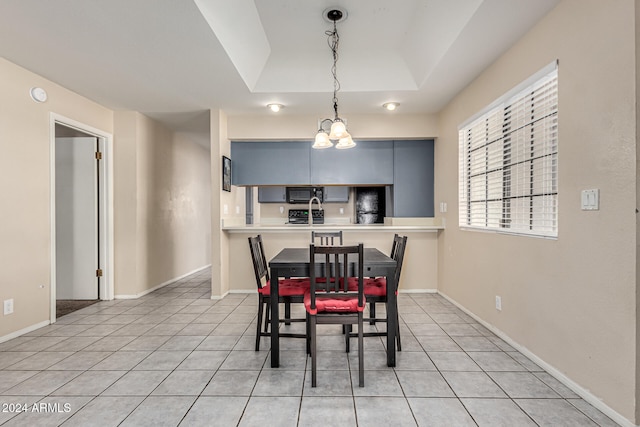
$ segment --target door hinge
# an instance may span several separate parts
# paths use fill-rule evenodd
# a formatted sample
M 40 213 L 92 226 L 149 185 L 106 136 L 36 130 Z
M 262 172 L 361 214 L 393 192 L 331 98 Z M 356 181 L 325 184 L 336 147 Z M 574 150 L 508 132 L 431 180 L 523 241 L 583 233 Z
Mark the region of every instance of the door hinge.
M 103 276 L 103 272 L 102 269 L 97 269 L 96 272 L 96 277 L 101 277 Z
M 95 157 L 97 160 L 101 160 L 102 158 L 102 153 L 98 151 L 96 152 L 95 153 Z

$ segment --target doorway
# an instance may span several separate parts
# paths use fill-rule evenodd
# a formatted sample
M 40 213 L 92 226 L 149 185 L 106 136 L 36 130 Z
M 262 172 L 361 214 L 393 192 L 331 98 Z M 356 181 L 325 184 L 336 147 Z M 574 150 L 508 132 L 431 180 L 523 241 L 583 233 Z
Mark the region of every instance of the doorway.
M 53 123 L 52 158 L 52 287 L 51 322 L 59 317 L 104 299 L 112 299 L 113 292 L 110 282 L 111 270 L 108 265 L 110 249 L 109 242 L 110 216 L 106 167 L 106 145 L 110 142 L 110 138 L 87 127 L 65 120 L 55 119 Z

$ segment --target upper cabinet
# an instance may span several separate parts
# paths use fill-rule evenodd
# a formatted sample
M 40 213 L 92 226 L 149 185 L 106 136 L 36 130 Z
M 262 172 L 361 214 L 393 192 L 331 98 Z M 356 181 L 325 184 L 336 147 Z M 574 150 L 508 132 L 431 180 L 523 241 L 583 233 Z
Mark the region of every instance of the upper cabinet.
M 258 203 L 288 203 L 286 196 L 286 187 L 282 186 L 262 186 L 258 188 Z M 323 191 L 323 198 L 322 203 L 347 203 L 349 200 L 350 187 L 344 186 L 328 186 L 322 187 Z
M 349 201 L 350 187 L 346 186 L 325 186 L 324 189 L 324 194 L 323 203 L 345 203 Z
M 394 144 L 394 158 L 393 217 L 434 217 L 434 140 L 396 140 Z
M 282 186 L 266 186 L 264 187 L 258 187 L 258 203 L 286 203 L 286 187 Z
M 258 189 L 260 202 L 282 202 L 284 186 L 325 186 L 325 202 L 348 202 L 348 186 L 362 186 L 373 185 L 382 186 L 393 185 L 391 205 L 393 217 L 434 217 L 434 140 L 397 140 L 393 141 L 357 141 L 356 148 L 345 150 L 334 149 L 313 150 L 311 141 L 231 142 L 232 180 L 233 185 L 260 186 L 281 186 L 277 188 Z
M 310 184 L 310 157 L 309 152 L 311 144 L 307 141 L 265 141 L 237 142 L 233 141 L 231 145 L 232 175 L 232 185 L 301 185 Z
M 351 149 L 343 150 L 332 148 L 318 150 L 310 149 L 311 177 L 311 183 L 320 185 L 331 184 L 354 185 L 393 185 L 393 141 L 356 141 L 357 146 Z
M 232 141 L 231 146 L 232 172 L 232 184 L 241 186 L 246 185 L 262 186 L 267 185 L 393 185 L 393 141 L 358 141 L 356 147 L 348 150 L 329 149 L 317 150 L 311 148 L 312 141 Z

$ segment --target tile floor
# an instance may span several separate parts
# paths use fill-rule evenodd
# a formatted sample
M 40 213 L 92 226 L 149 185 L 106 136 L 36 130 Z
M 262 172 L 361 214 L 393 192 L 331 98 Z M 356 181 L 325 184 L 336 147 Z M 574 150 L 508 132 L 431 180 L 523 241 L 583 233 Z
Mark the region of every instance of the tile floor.
M 60 318 L 55 324 L 0 344 L 0 425 L 9 426 L 289 426 L 611 426 L 615 423 L 443 298 L 432 294 L 400 295 L 403 351 L 398 353 L 396 368 L 387 368 L 382 338 L 365 338 L 365 388 L 357 387 L 357 342 L 351 355 L 344 353 L 341 332 L 330 325 L 319 338 L 318 387 L 310 388 L 310 363 L 306 356 L 304 340 L 291 338 L 281 340 L 281 368 L 270 369 L 269 341 L 263 337 L 260 352 L 253 351 L 257 296 L 233 294 L 221 300 L 210 300 L 210 272 L 202 271 L 138 299 L 102 302 Z

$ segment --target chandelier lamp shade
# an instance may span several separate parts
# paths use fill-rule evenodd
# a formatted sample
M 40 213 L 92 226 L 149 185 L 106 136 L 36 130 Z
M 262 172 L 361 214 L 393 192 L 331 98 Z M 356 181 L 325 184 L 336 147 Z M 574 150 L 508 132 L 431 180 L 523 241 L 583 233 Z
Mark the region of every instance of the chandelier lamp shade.
M 319 126 L 312 149 L 323 149 L 332 147 L 335 143 L 332 141 L 337 141 L 335 148 L 340 149 L 354 148 L 356 144 L 347 130 L 346 122 L 339 117 L 338 108 L 338 99 L 337 95 L 340 89 L 340 84 L 337 77 L 337 67 L 338 53 L 339 35 L 337 31 L 337 22 L 346 19 L 346 11 L 336 8 L 331 8 L 324 11 L 325 19 L 333 23 L 333 30 L 329 30 L 325 32 L 328 38 L 328 44 L 332 52 L 333 60 L 333 64 L 331 70 L 334 86 L 332 104 L 333 102 L 334 115 L 334 119 L 323 119 L 319 121 Z

